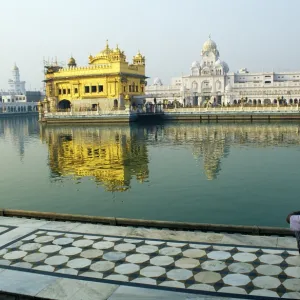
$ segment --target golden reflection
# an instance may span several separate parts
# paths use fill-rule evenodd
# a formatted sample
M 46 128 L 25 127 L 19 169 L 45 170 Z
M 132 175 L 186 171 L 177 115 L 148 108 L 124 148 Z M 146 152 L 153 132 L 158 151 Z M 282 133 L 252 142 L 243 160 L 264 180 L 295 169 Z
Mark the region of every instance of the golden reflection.
M 161 147 L 161 157 L 164 155 L 163 148 L 175 145 L 189 148 L 195 159 L 202 162 L 205 176 L 209 180 L 216 179 L 222 168 L 222 160 L 228 156 L 231 147 L 262 147 L 287 147 L 300 145 L 300 125 L 296 123 L 221 123 L 217 124 L 181 123 L 173 123 L 159 125 L 148 125 L 136 124 L 131 126 L 127 125 L 93 126 L 65 126 L 61 127 L 55 126 L 41 126 L 41 137 L 49 146 L 49 164 L 53 175 L 60 176 L 74 175 L 79 177 L 92 176 L 109 191 L 126 191 L 130 186 L 130 182 L 134 176 L 140 183 L 147 179 L 149 174 L 148 165 L 148 152 L 147 147 L 153 145 Z M 245 160 L 248 155 L 245 151 Z
M 131 130 L 130 126 L 90 127 L 91 126 L 73 127 L 68 126 L 62 127 L 41 126 L 41 138 L 48 144 L 49 150 L 49 165 L 54 176 L 64 176 L 73 175 L 81 177 L 90 176 L 94 177 L 96 182 L 100 183 L 108 191 L 126 191 L 130 186 L 131 179 L 134 177 L 140 182 L 145 181 L 148 177 L 149 172 L 148 167 L 148 156 L 146 146 L 143 141 L 143 130 Z

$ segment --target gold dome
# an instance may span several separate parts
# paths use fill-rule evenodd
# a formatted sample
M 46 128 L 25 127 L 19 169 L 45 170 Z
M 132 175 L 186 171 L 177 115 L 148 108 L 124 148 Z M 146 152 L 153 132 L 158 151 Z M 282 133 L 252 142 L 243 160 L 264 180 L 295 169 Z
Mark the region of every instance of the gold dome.
M 119 48 L 118 43 L 116 47 L 113 51 L 115 53 L 120 53 L 121 51 Z
M 76 65 L 76 63 L 75 59 L 71 56 L 69 60 L 68 65 Z
M 203 45 L 202 50 L 204 52 L 215 51 L 217 50 L 217 46 L 215 42 L 212 40 L 211 39 L 209 35 L 209 39 L 206 41 L 205 42 Z
M 100 51 L 97 55 L 98 56 L 103 56 L 101 57 L 105 56 L 108 56 L 112 51 L 112 49 L 110 49 L 108 44 L 108 40 L 106 40 L 106 45 L 104 50 Z
M 142 59 L 143 57 L 141 53 L 140 54 L 140 49 L 138 52 L 134 57 L 136 59 Z

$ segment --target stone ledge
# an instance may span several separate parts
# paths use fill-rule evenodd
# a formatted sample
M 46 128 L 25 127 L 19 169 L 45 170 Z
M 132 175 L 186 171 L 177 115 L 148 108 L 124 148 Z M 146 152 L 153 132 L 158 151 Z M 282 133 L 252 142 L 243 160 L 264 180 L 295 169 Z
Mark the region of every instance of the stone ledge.
M 255 225 L 251 226 L 235 225 L 217 224 L 201 223 L 181 222 L 167 221 L 149 220 L 137 219 L 121 218 L 109 217 L 93 216 L 73 214 L 68 214 L 47 212 L 29 211 L 9 209 L 0 209 L 1 215 L 9 217 L 21 217 L 41 219 L 56 221 L 66 221 L 90 223 L 95 223 L 119 226 L 149 227 L 156 228 L 164 228 L 176 230 L 202 231 L 206 232 L 207 231 L 233 233 L 240 233 L 254 235 L 269 235 L 292 236 L 293 232 L 286 228 L 277 227 L 257 226 Z

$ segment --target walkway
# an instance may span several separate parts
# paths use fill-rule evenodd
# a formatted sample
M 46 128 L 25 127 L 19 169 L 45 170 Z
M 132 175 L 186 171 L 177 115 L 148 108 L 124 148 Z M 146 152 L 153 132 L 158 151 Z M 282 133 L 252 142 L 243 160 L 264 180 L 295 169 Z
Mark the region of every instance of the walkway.
M 135 299 L 219 299 L 223 297 L 239 299 L 272 299 L 283 298 L 300 299 L 300 259 L 294 237 L 267 237 L 197 232 L 190 232 L 85 224 L 66 222 L 52 222 L 40 220 L 0 217 L 0 290 L 4 291 L 54 299 Z

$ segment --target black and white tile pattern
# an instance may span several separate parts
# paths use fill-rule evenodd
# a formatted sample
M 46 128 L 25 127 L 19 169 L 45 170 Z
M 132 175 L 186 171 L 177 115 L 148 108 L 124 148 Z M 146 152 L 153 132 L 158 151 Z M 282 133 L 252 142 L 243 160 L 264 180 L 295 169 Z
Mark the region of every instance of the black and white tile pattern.
M 16 228 L 15 226 L 1 225 L 0 226 L 0 235 L 4 234 Z
M 50 274 L 63 277 L 73 277 L 78 279 L 117 283 L 121 284 L 156 288 L 177 290 L 194 293 L 204 293 L 214 295 L 260 299 L 265 297 L 284 298 L 300 298 L 300 256 L 298 251 L 286 249 L 252 247 L 183 242 L 85 234 L 54 231 L 37 230 L 33 233 L 0 248 L 0 267 Z

